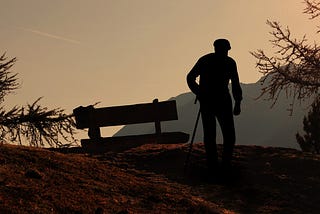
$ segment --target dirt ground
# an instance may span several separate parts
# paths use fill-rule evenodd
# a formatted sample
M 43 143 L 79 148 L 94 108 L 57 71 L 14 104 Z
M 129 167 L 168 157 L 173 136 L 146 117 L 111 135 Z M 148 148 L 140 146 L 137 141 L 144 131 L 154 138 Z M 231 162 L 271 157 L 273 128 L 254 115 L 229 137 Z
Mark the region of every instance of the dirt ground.
M 297 150 L 281 148 L 266 148 L 254 146 L 237 146 L 235 150 L 234 167 L 227 172 L 219 169 L 209 175 L 205 164 L 203 143 L 199 143 L 194 146 L 187 171 L 183 169 L 188 150 L 188 145 L 160 145 L 154 144 L 144 145 L 119 152 L 109 152 L 102 154 L 88 154 L 78 148 L 51 151 L 44 149 L 7 145 L 0 145 L 0 213 L 247 213 L 318 213 L 320 209 L 320 157 L 309 154 L 304 154 Z

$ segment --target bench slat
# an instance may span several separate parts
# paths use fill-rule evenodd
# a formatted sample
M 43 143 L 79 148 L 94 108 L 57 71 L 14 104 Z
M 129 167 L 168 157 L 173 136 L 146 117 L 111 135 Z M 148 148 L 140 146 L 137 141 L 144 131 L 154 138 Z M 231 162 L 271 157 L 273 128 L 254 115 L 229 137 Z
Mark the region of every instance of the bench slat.
M 186 143 L 189 139 L 189 134 L 181 132 L 165 132 L 160 135 L 154 134 L 137 135 L 125 136 L 112 137 L 102 138 L 94 140 L 90 139 L 82 139 L 81 142 L 82 147 L 87 151 L 101 153 L 108 151 L 122 152 L 128 149 L 132 148 L 146 144 L 181 144 Z
M 92 123 L 96 127 L 112 126 L 151 122 L 162 121 L 177 120 L 178 118 L 176 106 L 176 100 L 166 101 L 154 103 L 148 103 L 131 105 L 96 108 L 91 112 L 83 114 L 79 118 L 75 113 L 77 128 L 87 128 L 92 127 Z

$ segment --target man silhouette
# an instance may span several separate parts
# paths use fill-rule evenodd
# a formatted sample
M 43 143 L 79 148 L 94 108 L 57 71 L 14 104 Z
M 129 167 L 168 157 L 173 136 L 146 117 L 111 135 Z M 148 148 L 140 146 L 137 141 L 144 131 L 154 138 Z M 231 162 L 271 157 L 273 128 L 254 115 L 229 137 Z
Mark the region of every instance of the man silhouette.
M 203 126 L 204 138 L 204 143 L 206 152 L 207 164 L 210 171 L 216 169 L 218 162 L 218 156 L 216 142 L 216 118 L 220 125 L 223 137 L 223 143 L 222 166 L 227 167 L 231 166 L 231 162 L 233 150 L 235 143 L 235 132 L 233 115 L 239 115 L 241 111 L 240 105 L 242 98 L 242 91 L 240 86 L 236 63 L 232 58 L 228 56 L 228 52 L 231 48 L 229 41 L 225 39 L 219 39 L 214 41 L 214 52 L 201 57 L 194 66 L 187 76 L 187 82 L 190 89 L 197 97 L 200 102 L 200 107 Z M 232 109 L 232 101 L 228 86 L 231 79 L 232 86 L 232 92 L 235 103 L 234 109 Z M 195 81 L 199 75 L 199 84 Z

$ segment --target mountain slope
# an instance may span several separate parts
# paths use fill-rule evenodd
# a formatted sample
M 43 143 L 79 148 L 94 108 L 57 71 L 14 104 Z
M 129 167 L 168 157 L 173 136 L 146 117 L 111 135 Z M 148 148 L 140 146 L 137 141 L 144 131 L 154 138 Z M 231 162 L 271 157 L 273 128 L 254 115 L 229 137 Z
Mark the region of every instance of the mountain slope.
M 275 106 L 271 108 L 272 102 L 262 99 L 256 99 L 260 93 L 261 86 L 259 82 L 251 84 L 241 84 L 243 92 L 242 112 L 240 116 L 235 117 L 235 122 L 237 137 L 237 145 L 250 145 L 273 146 L 293 148 L 299 148 L 299 147 L 295 139 L 295 134 L 302 129 L 302 123 L 303 117 L 307 112 L 307 105 L 295 105 L 292 117 L 287 109 L 290 107 L 290 99 L 286 98 L 286 96 L 282 94 L 279 98 Z M 191 93 L 185 93 L 170 99 L 176 100 L 178 112 L 179 120 L 175 121 L 162 122 L 162 129 L 165 131 L 181 131 L 192 134 L 196 117 L 200 105 L 194 103 L 195 96 Z M 116 136 L 145 133 L 150 133 L 154 132 L 154 126 L 151 122 L 150 124 L 138 124 L 125 126 L 114 135 Z M 195 142 L 202 142 L 202 130 L 201 119 L 200 121 L 195 139 Z M 221 143 L 221 136 L 220 129 L 218 126 L 218 143 Z

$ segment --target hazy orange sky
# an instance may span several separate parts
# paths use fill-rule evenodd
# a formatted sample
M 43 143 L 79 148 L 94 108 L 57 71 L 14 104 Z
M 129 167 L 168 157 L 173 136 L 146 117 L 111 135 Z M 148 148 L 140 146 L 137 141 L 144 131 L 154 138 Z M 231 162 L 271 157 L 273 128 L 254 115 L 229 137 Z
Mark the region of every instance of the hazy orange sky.
M 278 21 L 284 26 L 288 25 L 293 30 L 293 36 L 309 35 L 314 39 L 317 22 L 308 20 L 308 16 L 302 13 L 305 5 L 299 0 L 158 0 L 30 0 L 26 1 L 16 0 L 3 0 L 1 4 L 0 11 L 1 17 L 0 22 L 1 32 L 0 36 L 1 52 L 7 52 L 7 57 L 17 57 L 18 61 L 12 71 L 18 72 L 22 87 L 6 101 L 8 105 L 22 105 L 43 96 L 41 103 L 50 107 L 60 107 L 70 112 L 77 106 L 101 102 L 100 106 L 106 106 L 150 102 L 155 98 L 166 100 L 171 97 L 189 91 L 184 78 L 199 57 L 213 50 L 212 43 L 216 38 L 226 38 L 230 40 L 232 47 L 229 55 L 237 61 L 240 79 L 244 83 L 256 82 L 260 76 L 255 67 L 255 60 L 248 52 L 261 48 L 272 54 L 271 46 L 268 42 L 270 29 L 266 24 L 267 19 Z

